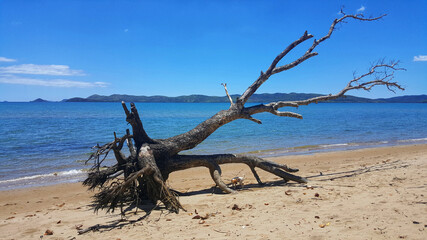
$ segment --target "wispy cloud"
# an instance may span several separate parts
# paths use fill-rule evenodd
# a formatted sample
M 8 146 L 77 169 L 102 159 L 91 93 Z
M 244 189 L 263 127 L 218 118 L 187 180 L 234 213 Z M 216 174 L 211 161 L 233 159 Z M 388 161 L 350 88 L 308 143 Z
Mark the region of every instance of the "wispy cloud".
M 58 76 L 83 76 L 86 74 L 81 70 L 75 70 L 66 65 L 48 65 L 26 64 L 19 64 L 21 65 L 16 65 L 0 67 L 0 83 L 7 84 L 34 86 L 54 87 L 65 88 L 84 88 L 103 87 L 107 87 L 109 84 L 105 82 L 93 82 L 79 81 L 64 79 L 42 79 L 35 77 L 30 76 L 26 77 L 23 75 L 35 75 Z M 17 60 L 1 57 L 0 57 L 0 62 L 13 62 Z
M 427 55 L 417 55 L 419 56 L 414 56 L 413 61 L 427 61 Z
M 68 67 L 70 66 L 64 65 L 46 65 L 26 64 L 22 64 L 20 65 L 16 65 L 4 67 L 0 67 L 0 73 L 17 74 L 26 74 L 43 75 L 66 76 L 80 76 L 85 75 L 83 71 L 81 70 L 73 70 Z
M 13 59 L 12 59 L 4 57 L 0 57 L 0 62 L 14 62 L 17 60 Z
M 0 83 L 11 84 L 26 85 L 35 86 L 58 87 L 67 88 L 71 88 L 75 87 L 80 88 L 103 87 L 105 87 L 109 84 L 105 82 L 92 82 L 76 81 L 60 79 L 48 80 L 28 78 L 24 78 L 18 77 L 11 75 L 3 75 L 5 76 L 0 76 Z
M 365 11 L 366 7 L 362 5 L 358 10 L 357 8 L 357 12 L 361 12 Z

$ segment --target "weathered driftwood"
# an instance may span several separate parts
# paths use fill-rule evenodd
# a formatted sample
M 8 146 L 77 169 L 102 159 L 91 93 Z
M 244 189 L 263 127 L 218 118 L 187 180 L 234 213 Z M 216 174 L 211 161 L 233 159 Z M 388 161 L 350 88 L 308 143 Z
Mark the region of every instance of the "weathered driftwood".
M 177 212 L 183 208 L 174 194 L 165 183 L 170 173 L 177 171 L 200 166 L 208 168 L 211 176 L 216 185 L 227 194 L 235 192 L 222 181 L 220 165 L 228 163 L 242 163 L 247 165 L 251 170 L 258 183 L 263 184 L 255 169 L 259 168 L 282 178 L 287 181 L 294 181 L 300 183 L 307 183 L 307 178 L 297 176 L 290 173 L 299 171 L 290 167 L 252 156 L 228 154 L 206 155 L 179 155 L 181 151 L 192 149 L 202 142 L 220 127 L 237 119 L 247 119 L 259 124 L 262 122 L 252 116 L 258 113 L 267 112 L 279 116 L 303 119 L 301 115 L 293 112 L 278 110 L 284 107 L 296 107 L 343 97 L 346 92 L 356 89 L 368 90 L 377 85 L 383 85 L 390 89 L 403 89 L 400 85 L 392 81 L 395 70 L 403 70 L 397 67 L 397 62 L 386 63 L 381 61 L 371 67 L 367 73 L 353 78 L 340 92 L 300 101 L 282 101 L 245 107 L 245 103 L 257 90 L 265 82 L 273 75 L 290 69 L 317 55 L 314 51 L 318 45 L 330 38 L 335 29 L 336 25 L 347 19 L 354 19 L 362 21 L 374 21 L 380 19 L 386 15 L 373 18 L 364 18 L 362 14 L 352 15 L 347 15 L 343 13 L 342 17 L 333 21 L 327 34 L 319 39 L 314 41 L 304 54 L 292 62 L 278 66 L 279 62 L 298 45 L 314 37 L 305 31 L 301 37 L 292 43 L 276 57 L 265 72 L 261 71 L 259 76 L 234 103 L 224 83 L 223 85 L 231 103 L 229 109 L 220 111 L 191 130 L 182 134 L 165 139 L 152 139 L 145 131 L 137 110 L 134 104 L 130 104 L 130 111 L 123 101 L 122 105 L 126 116 L 126 120 L 132 127 L 132 136 L 128 129 L 125 136 L 118 138 L 114 133 L 114 141 L 101 146 L 96 146 L 95 151 L 89 159 L 95 159 L 95 164 L 84 183 L 89 189 L 99 188 L 99 192 L 94 195 L 95 210 L 104 209 L 114 211 L 118 206 L 123 212 L 123 207 L 135 206 L 145 199 L 149 199 L 154 203 L 161 201 L 169 211 Z M 112 150 L 118 163 L 105 169 L 100 169 L 100 156 L 106 155 Z M 122 151 L 125 141 L 129 150 L 129 156 L 125 156 Z

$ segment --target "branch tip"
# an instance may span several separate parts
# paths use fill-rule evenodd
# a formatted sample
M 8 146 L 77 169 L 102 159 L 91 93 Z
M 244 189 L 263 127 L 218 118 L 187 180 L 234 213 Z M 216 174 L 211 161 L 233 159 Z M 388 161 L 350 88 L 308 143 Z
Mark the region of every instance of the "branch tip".
M 127 117 L 131 114 L 130 113 L 127 107 L 125 102 L 123 100 L 121 103 Z
M 229 100 L 231 105 L 233 105 L 233 101 L 231 97 L 228 92 L 227 88 L 227 84 L 226 83 L 222 83 L 220 84 L 224 87 L 225 91 L 226 94 Z

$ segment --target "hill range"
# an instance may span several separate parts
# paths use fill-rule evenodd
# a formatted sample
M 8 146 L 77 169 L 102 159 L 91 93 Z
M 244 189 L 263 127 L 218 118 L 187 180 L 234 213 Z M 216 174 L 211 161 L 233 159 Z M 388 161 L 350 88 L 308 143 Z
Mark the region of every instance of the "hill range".
M 229 102 L 228 98 L 224 96 L 190 95 L 173 97 L 161 96 L 142 96 L 119 94 L 115 94 L 108 96 L 99 95 L 95 94 L 85 98 L 76 97 L 62 100 L 62 102 L 119 102 L 123 101 L 128 102 L 139 102 L 162 103 L 216 103 Z M 365 98 L 348 95 L 328 102 L 345 103 L 427 103 L 427 95 L 408 95 L 389 98 L 381 98 L 375 99 Z M 278 101 L 294 101 L 307 99 L 323 95 L 324 94 L 306 93 L 265 93 L 261 94 L 255 94 L 250 98 L 248 102 L 260 103 L 264 103 Z M 37 99 L 31 102 L 43 102 L 43 99 Z M 235 94 L 230 96 L 234 99 L 240 96 Z

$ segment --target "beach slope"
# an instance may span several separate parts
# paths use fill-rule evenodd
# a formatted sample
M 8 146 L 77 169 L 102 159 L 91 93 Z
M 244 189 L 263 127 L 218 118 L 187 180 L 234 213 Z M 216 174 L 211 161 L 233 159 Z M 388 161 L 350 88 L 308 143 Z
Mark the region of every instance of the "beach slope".
M 310 181 L 308 185 L 285 183 L 271 174 L 259 171 L 261 179 L 267 184 L 263 187 L 258 186 L 249 169 L 243 165 L 235 164 L 223 167 L 223 179 L 227 181 L 236 176 L 245 176 L 245 187 L 237 194 L 214 194 L 213 183 L 207 170 L 203 168 L 196 168 L 172 174 L 169 180 L 171 187 L 184 194 L 179 199 L 187 210 L 176 214 L 169 214 L 160 208 L 155 210 L 146 218 L 137 222 L 131 222 L 145 215 L 140 211 L 136 214 L 130 213 L 126 216 L 127 220 L 122 221 L 119 213 L 107 214 L 103 212 L 93 213 L 90 206 L 91 193 L 79 184 L 63 184 L 45 187 L 13 190 L 0 192 L 0 239 L 189 239 L 427 239 L 427 145 L 400 146 L 282 157 L 271 159 L 300 169 L 299 174 L 307 177 Z M 84 229 L 99 224 L 98 230 L 79 235 L 76 228 Z M 47 230 L 51 230 L 53 235 L 44 235 Z

